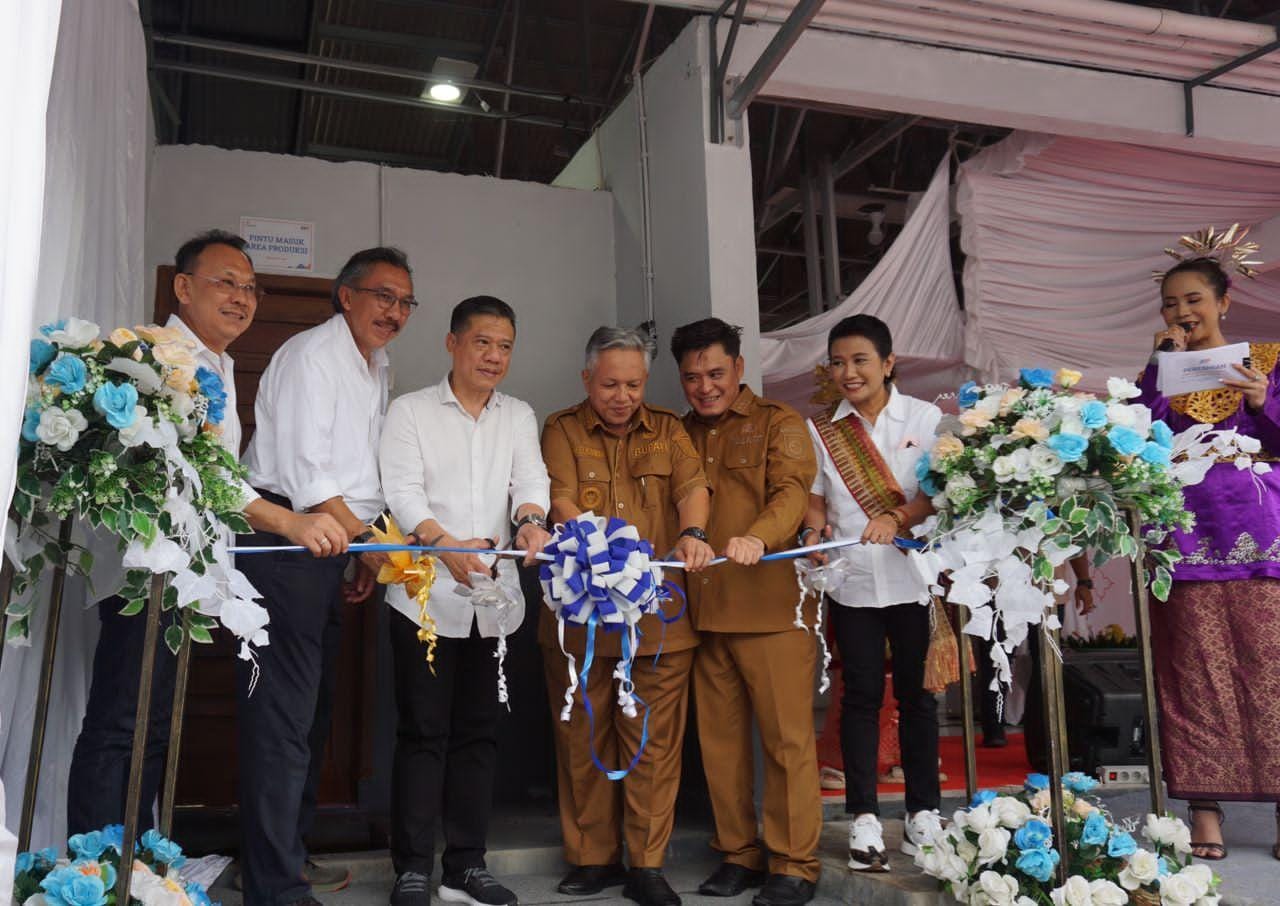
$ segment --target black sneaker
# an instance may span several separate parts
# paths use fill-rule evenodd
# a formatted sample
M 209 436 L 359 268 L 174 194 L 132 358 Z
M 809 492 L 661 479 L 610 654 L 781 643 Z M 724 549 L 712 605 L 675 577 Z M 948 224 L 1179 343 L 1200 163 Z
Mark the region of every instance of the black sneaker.
M 390 899 L 390 906 L 430 906 L 431 902 L 430 883 L 430 875 L 418 872 L 407 871 L 400 874 L 397 878 Z
M 469 904 L 473 906 L 518 906 L 518 899 L 515 894 L 497 881 L 485 867 L 465 869 L 461 874 L 443 876 L 438 892 L 440 899 L 447 902 Z

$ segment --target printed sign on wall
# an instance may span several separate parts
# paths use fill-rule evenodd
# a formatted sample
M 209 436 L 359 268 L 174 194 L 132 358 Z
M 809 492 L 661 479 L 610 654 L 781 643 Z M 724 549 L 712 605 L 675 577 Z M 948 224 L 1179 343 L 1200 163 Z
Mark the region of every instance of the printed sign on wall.
M 240 235 L 248 242 L 248 250 L 257 269 L 311 272 L 313 268 L 314 238 L 314 223 L 289 220 L 249 217 L 240 217 Z

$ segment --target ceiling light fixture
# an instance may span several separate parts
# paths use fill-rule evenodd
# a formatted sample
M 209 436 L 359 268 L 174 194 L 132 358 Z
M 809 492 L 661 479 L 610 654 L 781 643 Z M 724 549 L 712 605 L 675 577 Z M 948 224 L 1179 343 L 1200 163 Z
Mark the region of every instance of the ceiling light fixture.
M 423 99 L 446 104 L 461 104 L 468 82 L 476 77 L 478 66 L 477 62 L 437 56 L 429 73 L 425 75 L 426 81 L 419 96 Z
M 871 222 L 871 227 L 867 235 L 867 241 L 873 245 L 878 246 L 884 242 L 885 238 L 885 233 L 883 229 L 883 225 L 885 218 L 885 214 L 883 210 L 875 210 L 869 212 L 868 216 Z
M 447 82 L 439 82 L 430 85 L 428 89 L 428 95 L 433 100 L 446 103 L 456 103 L 460 101 L 462 96 L 461 90 L 454 84 Z

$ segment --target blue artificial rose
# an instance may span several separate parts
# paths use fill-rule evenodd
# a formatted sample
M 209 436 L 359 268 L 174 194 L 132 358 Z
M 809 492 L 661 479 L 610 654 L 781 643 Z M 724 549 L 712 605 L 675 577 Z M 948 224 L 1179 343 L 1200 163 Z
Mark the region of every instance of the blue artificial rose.
M 1167 449 L 1171 449 L 1173 445 L 1174 434 L 1168 425 L 1162 420 L 1154 420 L 1151 426 L 1151 434 L 1156 443 Z
M 1032 773 L 1027 775 L 1024 781 L 1024 788 L 1031 792 L 1048 789 L 1050 781 L 1050 779 L 1047 775 L 1040 773 Z
M 36 430 L 41 420 L 41 411 L 34 407 L 30 407 L 25 411 L 21 433 L 22 438 L 28 442 L 35 443 L 39 441 L 39 437 Z
M 97 859 L 107 847 L 101 831 L 94 831 L 89 833 L 72 835 L 68 842 L 68 847 L 77 859 Z
M 1050 880 L 1060 859 L 1059 853 L 1055 850 L 1042 848 L 1022 851 L 1014 865 L 1017 869 L 1032 878 L 1043 883 Z
M 1014 836 L 1014 843 L 1021 850 L 1048 849 L 1052 842 L 1052 829 L 1050 825 L 1040 819 L 1032 818 L 1017 831 Z
M 1080 839 L 1081 844 L 1089 846 L 1100 846 L 1107 842 L 1109 831 L 1106 820 L 1100 812 L 1094 811 L 1089 814 L 1082 829 Z
M 116 869 L 110 862 L 101 861 L 97 858 L 80 858 L 72 862 L 69 867 L 84 874 L 84 868 L 89 868 L 91 874 L 96 874 L 101 878 L 105 888 L 109 891 L 113 889 L 118 876 Z
M 1108 843 L 1107 852 L 1108 856 L 1115 858 L 1126 858 L 1136 852 L 1137 846 L 1135 839 L 1128 833 L 1116 830 L 1111 833 Z
M 958 397 L 958 407 L 965 409 L 973 407 L 981 397 L 981 392 L 975 381 L 968 381 L 959 388 Z
M 927 477 L 930 470 L 930 455 L 926 452 L 920 457 L 915 466 L 915 476 L 918 481 L 922 481 Z
M 58 331 L 64 330 L 66 326 L 66 319 L 60 319 L 45 325 L 40 328 L 40 332 L 47 337 Z
M 58 853 L 53 847 L 46 847 L 34 853 L 37 863 L 43 863 L 51 866 L 55 865 L 58 859 Z
M 17 854 L 15 862 L 15 874 L 21 874 L 29 871 L 34 867 L 35 861 L 35 855 L 30 852 L 23 852 Z
M 971 808 L 975 808 L 982 805 L 985 805 L 996 799 L 998 795 L 995 791 L 988 789 L 982 789 L 977 792 L 969 806 Z
M 1064 787 L 1074 793 L 1086 793 L 1092 790 L 1098 786 L 1098 781 L 1084 773 L 1077 771 L 1073 771 L 1063 775 L 1062 782 Z
M 30 374 L 37 374 L 57 356 L 57 349 L 53 344 L 38 338 L 30 340 L 29 367 Z
M 103 906 L 107 903 L 106 886 L 102 878 L 92 875 L 86 875 L 75 872 L 73 877 L 59 886 L 56 900 L 64 906 Z
M 98 388 L 93 397 L 93 403 L 95 410 L 104 415 L 107 421 L 113 428 L 120 429 L 130 426 L 136 419 L 135 409 L 138 399 L 137 389 L 131 384 L 116 384 L 108 382 Z
M 164 837 L 155 828 L 144 833 L 141 840 L 143 847 L 150 851 L 158 861 L 176 868 L 181 866 L 185 861 L 181 848 L 178 844 Z
M 933 497 L 939 494 L 940 490 L 930 477 L 926 477 L 918 482 L 919 489 L 928 497 Z
M 118 853 L 122 851 L 124 839 L 124 828 L 122 824 L 112 824 L 104 827 L 101 832 L 105 843 L 109 846 L 113 847 Z
M 46 384 L 59 388 L 65 393 L 75 393 L 84 388 L 87 378 L 87 369 L 82 359 L 77 356 L 69 354 L 65 354 L 58 357 L 48 368 L 43 376 Z
M 1158 873 L 1160 877 L 1164 877 L 1173 873 L 1173 872 L 1165 856 L 1160 856 L 1157 861 L 1158 867 Z
M 1095 430 L 1107 425 L 1107 408 L 1101 401 L 1091 400 L 1083 405 L 1080 410 L 1080 418 L 1085 427 L 1091 430 Z
M 1144 461 L 1158 467 L 1165 468 L 1170 465 L 1170 453 L 1169 449 L 1154 441 L 1150 441 L 1145 444 L 1139 454 L 1140 458 Z
M 208 406 L 206 412 L 206 420 L 212 424 L 219 424 L 224 420 L 227 395 L 224 384 L 220 376 L 216 372 L 202 366 L 197 369 L 196 378 L 200 393 L 208 399 Z
M 1141 452 L 1146 443 L 1145 439 L 1136 431 L 1130 428 L 1122 426 L 1115 426 L 1108 431 L 1106 436 L 1112 447 L 1118 454 L 1125 456 L 1135 456 Z
M 215 906 L 204 887 L 194 882 L 190 882 L 184 885 L 184 890 L 193 906 Z
M 1020 380 L 1023 385 L 1030 389 L 1047 388 L 1053 385 L 1054 374 L 1050 369 L 1042 368 L 1025 369 L 1020 369 Z
M 1052 436 L 1044 443 L 1051 449 L 1065 462 L 1069 463 L 1078 461 L 1088 448 L 1088 439 L 1080 435 L 1069 432 L 1062 432 Z

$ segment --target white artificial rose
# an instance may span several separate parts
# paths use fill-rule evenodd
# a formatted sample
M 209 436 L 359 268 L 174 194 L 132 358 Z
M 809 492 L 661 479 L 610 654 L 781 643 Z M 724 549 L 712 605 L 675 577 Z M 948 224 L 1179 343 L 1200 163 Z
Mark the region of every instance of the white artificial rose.
M 989 865 L 1003 858 L 1006 854 L 1011 837 L 1010 831 L 1002 827 L 990 827 L 980 832 L 978 844 L 978 859 L 980 864 Z
M 1030 817 L 1031 813 L 1029 807 L 1019 799 L 1008 796 L 999 796 L 988 805 L 1001 826 L 1013 830 L 1020 828 Z
M 1194 906 L 1219 906 L 1221 898 L 1220 895 L 1214 894 L 1210 894 L 1197 899 L 1193 905 Z
M 1107 382 L 1107 389 L 1109 397 L 1115 400 L 1124 400 L 1138 398 L 1141 394 L 1139 388 L 1130 381 L 1116 377 L 1110 377 Z
M 1021 896 L 1015 901 L 1014 906 L 1038 906 L 1030 897 L 1025 896 Z
M 977 856 L 978 852 L 977 846 L 966 839 L 957 843 L 955 848 L 956 856 L 963 861 L 966 866 L 973 863 Z
M 1090 892 L 1093 906 L 1125 906 L 1129 901 L 1129 894 L 1110 880 L 1102 879 L 1096 879 L 1090 883 Z
M 1159 889 L 1162 906 L 1192 906 L 1201 897 L 1202 893 L 1196 880 L 1180 872 L 1177 874 L 1166 876 L 1160 880 Z
M 135 419 L 127 426 L 118 430 L 117 435 L 121 443 L 126 449 L 146 442 L 154 430 L 154 422 L 147 416 L 145 407 L 137 404 L 134 409 L 135 413 Z
M 1108 423 L 1112 425 L 1133 428 L 1136 424 L 1136 416 L 1129 405 L 1117 402 L 1108 405 L 1106 411 Z
M 1013 480 L 1018 469 L 1018 466 L 1012 455 L 1004 455 L 996 458 L 992 465 L 992 471 L 997 481 L 1003 483 Z
M 1073 875 L 1068 878 L 1064 886 L 1054 889 L 1050 895 L 1054 906 L 1092 906 L 1092 898 L 1089 881 L 1080 875 Z
M 936 844 L 919 848 L 914 860 L 916 865 L 926 874 L 932 877 L 943 879 L 948 857 L 948 853 Z
M 1186 854 L 1191 851 L 1190 830 L 1180 819 L 1171 816 L 1165 817 L 1158 817 L 1152 814 L 1148 814 L 1143 833 L 1151 842 L 1161 845 L 1171 846 L 1178 854 Z
M 998 822 L 991 810 L 989 804 L 982 804 L 966 810 L 966 827 L 979 835 L 985 830 L 998 826 Z
M 1160 871 L 1159 858 L 1150 851 L 1139 849 L 1129 856 L 1126 865 L 1119 873 L 1118 880 L 1124 888 L 1131 891 L 1152 883 L 1159 877 Z
M 1058 475 L 1064 469 L 1064 463 L 1060 456 L 1050 448 L 1042 444 L 1038 444 L 1029 450 L 1031 472 L 1036 477 L 1050 477 Z
M 983 871 L 979 877 L 978 882 L 981 889 L 991 906 L 1012 906 L 1019 891 L 1018 881 L 1014 878 L 994 871 Z
M 50 331 L 47 335 L 49 340 L 66 349 L 77 349 L 89 346 L 94 340 L 98 339 L 100 332 L 98 325 L 82 319 L 72 317 L 67 319 L 65 325 L 61 328 Z
M 1197 885 L 1198 895 L 1203 896 L 1208 894 L 1213 881 L 1213 872 L 1209 867 L 1201 863 L 1194 863 L 1182 869 L 1179 874 L 1188 877 Z
M 1085 437 L 1089 437 L 1091 432 L 1084 425 L 1083 421 L 1077 416 L 1064 416 L 1059 425 L 1059 433 L 1070 433 Z
M 990 419 L 998 415 L 1000 411 L 1004 394 L 997 392 L 993 392 L 979 400 L 975 405 L 973 409 Z
M 946 499 L 953 504 L 957 504 L 962 501 L 968 496 L 968 492 L 977 488 L 975 480 L 970 475 L 958 475 L 948 480 L 945 491 Z
M 64 410 L 57 407 L 50 407 L 43 411 L 35 431 L 40 441 L 63 452 L 69 451 L 76 443 L 81 433 L 89 425 L 83 414 L 77 410 Z
M 193 397 L 189 394 L 172 388 L 167 385 L 162 389 L 162 395 L 168 400 L 171 411 L 184 420 L 189 419 L 195 408 Z

